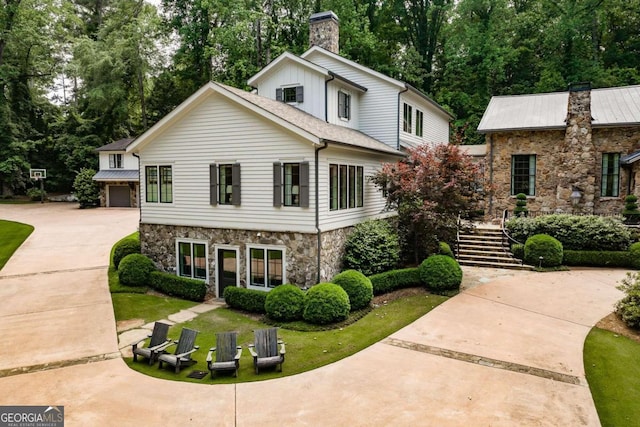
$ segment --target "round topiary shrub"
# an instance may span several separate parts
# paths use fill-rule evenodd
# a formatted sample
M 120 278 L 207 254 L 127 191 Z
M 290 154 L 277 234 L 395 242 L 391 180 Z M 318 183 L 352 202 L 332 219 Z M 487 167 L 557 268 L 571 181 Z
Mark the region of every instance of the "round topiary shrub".
M 131 286 L 143 286 L 149 284 L 150 274 L 156 270 L 153 261 L 144 255 L 133 253 L 125 256 L 120 262 L 118 269 L 118 276 L 121 284 Z
M 631 267 L 635 269 L 640 269 L 640 242 L 636 242 L 631 245 L 629 249 Z
M 350 311 L 350 307 L 349 298 L 346 292 L 338 285 L 331 283 L 322 283 L 316 285 L 309 289 L 304 298 L 304 302 L 303 319 L 309 323 L 318 324 L 327 324 L 337 322 L 346 319 Z
M 454 290 L 459 289 L 462 279 L 462 270 L 456 260 L 446 255 L 433 255 L 424 260 L 419 267 L 420 278 L 429 290 L 436 291 Z
M 352 310 L 356 310 L 368 307 L 373 297 L 373 286 L 371 280 L 359 271 L 353 270 L 347 270 L 338 274 L 332 279 L 332 283 L 337 284 L 345 290 L 349 298 L 349 302 Z
M 265 309 L 268 316 L 274 320 L 287 321 L 301 320 L 304 307 L 304 292 L 296 286 L 291 284 L 284 284 L 276 287 L 267 294 L 265 302 Z
M 134 253 L 140 253 L 141 249 L 140 243 L 138 239 L 133 237 L 128 237 L 120 241 L 114 246 L 113 257 L 113 263 L 115 268 L 118 269 L 121 260 L 127 255 Z
M 537 234 L 527 239 L 525 243 L 524 252 L 524 262 L 529 265 L 547 267 L 555 267 L 562 264 L 563 256 L 563 246 L 557 239 L 545 234 Z
M 527 198 L 525 194 L 524 193 L 520 193 L 516 195 L 516 207 L 515 207 L 513 212 L 515 217 L 526 217 L 528 214 L 527 202 Z
M 343 261 L 345 268 L 357 270 L 368 276 L 390 270 L 396 267 L 400 259 L 400 248 L 399 237 L 393 226 L 384 220 L 369 220 L 356 225 L 354 229 L 345 242 L 345 250 Z

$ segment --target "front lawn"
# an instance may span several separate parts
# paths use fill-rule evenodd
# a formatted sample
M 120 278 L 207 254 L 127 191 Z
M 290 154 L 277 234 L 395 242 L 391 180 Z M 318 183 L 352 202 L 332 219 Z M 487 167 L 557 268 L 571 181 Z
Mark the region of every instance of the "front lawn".
M 134 370 L 156 377 L 174 380 L 208 383 L 232 383 L 262 380 L 301 373 L 335 362 L 351 355 L 381 340 L 427 313 L 448 298 L 441 296 L 433 295 L 424 291 L 411 296 L 406 296 L 375 308 L 354 323 L 336 329 L 306 332 L 280 328 L 279 335 L 286 344 L 286 357 L 282 373 L 272 370 L 266 370 L 258 375 L 254 374 L 252 358 L 246 346 L 253 342 L 253 329 L 269 327 L 259 316 L 251 316 L 226 308 L 219 308 L 203 314 L 191 321 L 173 326 L 168 334 L 172 339 L 177 339 L 183 326 L 200 331 L 196 342 L 201 348 L 192 356 L 198 363 L 181 371 L 177 376 L 171 368 L 158 369 L 158 365 L 150 366 L 140 362 L 134 364 L 130 358 L 125 360 Z M 202 380 L 187 378 L 188 374 L 194 370 L 206 371 L 206 358 L 209 348 L 215 346 L 215 332 L 238 331 L 238 344 L 243 346 L 243 350 L 238 377 L 218 373 L 213 381 L 209 374 Z
M 640 344 L 621 335 L 594 327 L 586 338 L 584 350 L 584 362 L 586 375 L 602 427 L 630 426 L 636 424 L 640 418 Z
M 190 308 L 198 304 L 194 302 L 179 299 L 170 297 L 133 293 L 111 293 L 116 321 L 136 319 L 141 319 L 146 323 L 162 319 L 166 319 L 168 315 L 176 313 L 182 310 Z
M 12 221 L 0 220 L 0 236 L 4 236 L 0 240 L 0 271 L 13 254 L 18 248 L 34 230 L 33 226 Z

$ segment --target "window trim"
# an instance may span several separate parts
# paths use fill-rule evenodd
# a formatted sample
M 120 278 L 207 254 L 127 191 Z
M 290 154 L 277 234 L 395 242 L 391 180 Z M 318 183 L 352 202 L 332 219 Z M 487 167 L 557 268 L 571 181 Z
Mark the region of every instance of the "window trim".
M 240 287 L 241 278 L 240 259 L 240 247 L 235 245 L 216 244 L 213 249 L 214 251 L 215 273 L 216 293 L 219 297 L 223 297 L 220 294 L 220 288 L 219 265 L 218 252 L 220 249 L 225 250 L 231 250 L 235 251 L 236 255 L 236 287 Z
M 510 188 L 510 195 L 514 196 L 520 193 L 524 193 L 527 197 L 535 197 L 536 193 L 537 164 L 537 154 L 513 154 L 511 157 L 510 179 L 511 183 Z M 529 192 L 517 191 L 516 193 L 515 184 L 515 180 L 516 176 L 515 171 L 515 161 L 517 157 L 527 157 L 529 165 L 528 166 L 528 175 L 527 175 L 529 182 Z M 533 158 L 533 165 L 531 165 L 532 161 Z M 531 167 L 533 166 L 533 171 L 532 171 Z
M 304 86 L 296 84 L 297 85 L 287 85 L 276 88 L 276 100 L 282 102 L 289 104 L 300 104 L 304 102 Z M 293 89 L 294 93 L 293 94 L 293 100 L 286 100 L 287 93 Z
M 329 198 L 328 203 L 329 211 L 332 212 L 362 208 L 364 207 L 365 179 L 364 171 L 365 166 L 351 163 L 329 163 L 329 189 L 328 194 Z M 342 183 L 344 178 L 346 178 L 346 182 Z
M 238 162 L 225 162 L 223 163 L 213 163 L 209 164 L 209 204 L 213 206 L 221 205 L 230 206 L 241 206 L 241 190 L 242 186 L 241 173 L 241 164 Z M 221 175 L 223 168 L 231 167 L 231 185 L 224 180 L 224 195 L 230 195 L 230 201 L 222 199 L 223 181 Z M 231 193 L 227 192 L 231 186 Z
M 338 118 L 347 121 L 351 120 L 351 94 L 347 92 L 342 90 L 338 90 Z
M 424 113 L 420 110 L 416 108 L 416 120 L 415 135 L 418 137 L 423 137 L 424 133 Z
M 612 152 L 603 152 L 601 155 L 600 191 L 600 197 L 607 197 L 616 198 L 620 197 L 620 153 Z M 613 161 L 614 161 L 612 173 L 607 173 L 605 176 L 605 158 L 609 163 L 609 156 L 613 156 Z M 615 179 L 611 189 L 613 194 L 606 194 L 608 189 L 608 182 L 609 178 Z
M 176 261 L 175 274 L 180 277 L 185 277 L 197 280 L 201 280 L 208 284 L 210 275 L 209 268 L 209 246 L 208 241 L 195 239 L 181 238 L 176 238 L 175 243 L 175 259 Z M 191 275 L 189 276 L 181 274 L 180 253 L 180 243 L 189 244 L 191 253 L 190 258 L 195 266 L 194 257 L 194 245 L 203 245 L 205 250 L 205 277 L 195 277 L 195 269 L 192 269 Z
M 124 167 L 124 163 L 123 154 L 119 153 L 110 153 L 109 156 L 109 169 L 123 169 Z
M 173 190 L 173 184 L 174 178 L 173 169 L 173 165 L 169 164 L 156 164 L 154 165 L 145 165 L 144 168 L 145 202 L 148 203 L 172 204 L 174 199 Z M 161 173 L 162 169 L 168 169 L 170 172 L 169 192 L 167 192 L 167 182 L 163 183 L 163 177 Z M 149 184 L 149 170 L 155 170 L 155 177 L 156 181 L 155 184 Z M 153 191 L 149 189 L 153 187 Z M 169 200 L 166 199 L 168 195 Z
M 403 121 L 402 126 L 403 132 L 410 134 L 412 133 L 412 125 L 413 107 L 412 105 L 405 102 L 403 102 Z
M 246 246 L 246 283 L 248 289 L 253 289 L 267 292 L 279 285 L 274 286 L 272 287 L 267 284 L 269 275 L 268 256 L 268 251 L 280 251 L 282 256 L 282 271 L 281 284 L 287 283 L 286 276 L 287 269 L 286 256 L 286 247 L 282 246 L 274 245 L 248 244 Z M 258 285 L 254 285 L 252 282 L 252 271 L 251 266 L 252 262 L 251 253 L 252 249 L 265 250 L 263 255 L 265 284 L 264 286 Z

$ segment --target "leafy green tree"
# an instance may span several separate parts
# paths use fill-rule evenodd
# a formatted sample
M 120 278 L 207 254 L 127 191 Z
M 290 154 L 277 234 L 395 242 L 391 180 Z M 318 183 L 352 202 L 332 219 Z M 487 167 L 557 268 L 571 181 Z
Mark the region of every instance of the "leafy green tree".
M 80 205 L 80 208 L 84 208 L 98 205 L 99 201 L 99 191 L 98 184 L 92 179 L 96 172 L 96 170 L 84 168 L 77 174 L 73 185 L 74 193 Z

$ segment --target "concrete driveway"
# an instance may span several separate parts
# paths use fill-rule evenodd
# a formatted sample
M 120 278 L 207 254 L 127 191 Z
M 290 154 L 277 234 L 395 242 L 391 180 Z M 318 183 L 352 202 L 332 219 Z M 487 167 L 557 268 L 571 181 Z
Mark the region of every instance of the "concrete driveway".
M 554 273 L 507 272 L 496 278 L 480 270 L 465 269 L 480 285 L 467 290 L 386 339 L 350 357 L 311 372 L 275 380 L 233 385 L 201 385 L 158 380 L 130 371 L 117 354 L 115 323 L 106 281 L 107 254 L 115 241 L 136 230 L 138 211 L 126 209 L 79 210 L 72 204 L 17 206 L 0 205 L 0 217 L 32 224 L 37 228 L 0 273 L 0 325 L 3 344 L 0 353 L 0 405 L 64 405 L 66 426 L 192 425 L 247 426 L 319 425 L 326 426 L 409 426 L 598 426 L 599 422 L 584 375 L 581 349 L 589 329 L 610 311 L 621 295 L 614 286 L 626 273 L 621 270 L 585 269 Z M 24 367 L 45 370 L 19 374 Z

